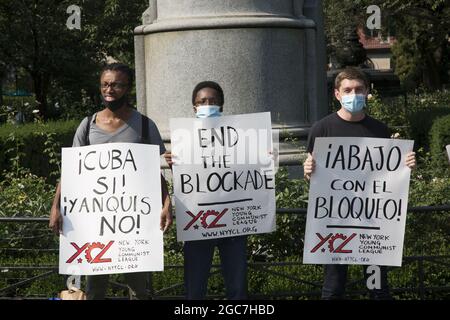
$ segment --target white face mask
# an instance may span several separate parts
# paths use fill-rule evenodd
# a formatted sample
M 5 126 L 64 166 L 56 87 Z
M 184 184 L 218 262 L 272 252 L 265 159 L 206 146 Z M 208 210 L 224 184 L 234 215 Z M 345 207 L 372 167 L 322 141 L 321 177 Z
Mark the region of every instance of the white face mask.
M 199 118 L 216 117 L 221 115 L 220 108 L 222 107 L 215 105 L 201 105 L 196 107 L 196 117 Z

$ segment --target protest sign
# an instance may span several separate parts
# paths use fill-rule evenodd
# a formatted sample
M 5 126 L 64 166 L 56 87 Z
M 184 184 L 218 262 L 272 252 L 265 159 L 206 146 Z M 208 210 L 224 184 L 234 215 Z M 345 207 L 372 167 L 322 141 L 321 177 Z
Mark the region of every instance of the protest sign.
M 92 275 L 163 270 L 163 238 L 159 226 L 161 210 L 161 188 L 159 146 L 127 143 L 110 143 L 104 144 L 62 149 L 61 201 L 61 211 L 63 218 L 63 232 L 60 237 L 59 273 L 64 274 Z
M 311 178 L 303 259 L 303 263 L 330 264 L 368 264 L 401 266 L 410 176 L 410 170 L 405 163 L 405 156 L 413 147 L 413 141 L 407 140 L 345 137 L 347 138 L 316 138 L 313 154 L 317 166 Z
M 174 195 L 176 210 L 177 240 L 183 241 L 219 238 L 242 235 L 265 233 L 275 230 L 275 181 L 274 162 L 271 153 L 273 151 L 270 112 L 243 115 L 225 116 L 202 119 L 183 118 L 171 119 L 171 143 L 172 147 Z

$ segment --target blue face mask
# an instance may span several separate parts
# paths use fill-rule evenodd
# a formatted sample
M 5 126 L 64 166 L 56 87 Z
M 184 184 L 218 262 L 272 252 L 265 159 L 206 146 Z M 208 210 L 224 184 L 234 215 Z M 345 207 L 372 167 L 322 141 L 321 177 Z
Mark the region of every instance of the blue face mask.
M 364 107 L 365 107 L 366 101 L 366 96 L 361 94 L 349 94 L 351 95 L 346 95 L 342 96 L 342 100 L 341 103 L 344 108 L 348 111 L 353 114 L 361 112 Z
M 221 116 L 220 107 L 221 106 L 213 105 L 200 105 L 202 106 L 197 106 L 196 111 L 196 117 L 199 118 L 216 117 Z

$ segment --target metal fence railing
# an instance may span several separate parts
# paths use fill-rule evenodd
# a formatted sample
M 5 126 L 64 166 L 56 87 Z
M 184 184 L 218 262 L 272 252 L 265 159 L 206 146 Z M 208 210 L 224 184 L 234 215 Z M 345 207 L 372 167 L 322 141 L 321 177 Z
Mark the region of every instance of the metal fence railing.
M 58 254 L 58 248 L 42 248 L 37 245 L 42 239 L 54 237 L 47 228 L 48 218 L 14 217 L 0 217 L 0 225 L 8 223 L 23 225 L 33 223 L 44 227 L 37 230 L 38 235 L 30 236 L 11 235 L 0 239 L 0 299 L 35 298 L 46 298 L 44 293 L 33 296 L 21 296 L 17 293 L 21 289 L 31 285 L 37 281 L 47 281 L 58 274 L 58 266 L 54 263 L 44 263 L 29 265 L 18 262 L 11 263 L 12 259 L 7 259 L 19 254 L 35 253 L 42 254 Z M 402 268 L 390 268 L 390 273 L 394 274 L 403 268 L 411 267 L 413 279 L 409 282 L 413 284 L 406 287 L 391 287 L 391 293 L 396 294 L 410 294 L 419 299 L 425 299 L 430 296 L 450 294 L 450 254 L 435 256 L 404 256 Z M 308 291 L 303 289 L 286 291 L 278 290 L 267 292 L 249 292 L 249 299 L 320 298 L 322 284 L 320 279 L 311 281 L 298 276 L 295 271 L 305 267 L 301 261 L 282 261 L 270 262 L 248 261 L 249 272 L 259 273 L 261 277 L 269 277 L 281 279 L 292 283 L 291 288 L 302 287 L 308 287 Z M 153 276 L 150 272 L 148 282 L 149 295 L 153 299 L 182 299 L 183 280 L 158 288 L 154 286 Z M 408 208 L 408 213 L 421 214 L 450 214 L 450 205 L 428 207 L 428 206 Z M 358 296 L 367 293 L 363 289 L 364 278 L 350 279 L 347 283 L 346 292 L 347 296 Z M 277 214 L 305 214 L 307 210 L 303 208 L 285 209 L 277 209 Z M 33 247 L 24 248 L 11 245 L 16 240 L 28 240 Z M 443 281 L 433 281 L 429 279 L 430 273 L 428 269 L 435 270 L 431 273 L 442 273 Z M 182 273 L 183 265 L 165 265 L 164 271 L 174 270 Z M 111 280 L 111 286 L 121 289 L 127 289 L 126 285 Z M 220 265 L 213 264 L 211 276 L 220 272 Z M 224 294 L 208 295 L 208 298 L 224 298 Z M 64 289 L 65 281 L 63 276 L 59 276 L 61 280 L 61 290 Z

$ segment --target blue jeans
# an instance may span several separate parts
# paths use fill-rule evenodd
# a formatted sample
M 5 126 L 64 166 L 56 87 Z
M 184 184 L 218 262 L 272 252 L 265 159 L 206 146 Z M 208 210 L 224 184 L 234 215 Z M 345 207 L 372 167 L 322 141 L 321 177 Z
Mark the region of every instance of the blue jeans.
M 108 274 L 102 275 L 87 276 L 86 292 L 87 300 L 104 300 L 108 286 L 109 276 Z M 137 273 L 124 273 L 125 281 L 129 287 L 134 293 L 134 299 L 140 300 L 144 300 L 148 299 L 147 286 L 147 281 L 148 273 L 144 272 Z
M 207 292 L 207 285 L 215 247 L 217 246 L 219 250 L 222 271 L 226 292 L 227 299 L 234 300 L 247 299 L 247 236 L 228 237 L 226 238 L 193 241 L 186 241 L 184 244 L 184 271 L 186 298 L 192 300 L 204 299 Z
M 347 278 L 348 265 L 343 265 L 333 264 L 331 265 L 324 265 L 325 276 L 322 291 L 322 299 L 327 300 L 333 300 L 344 299 L 345 291 L 345 286 Z M 373 289 L 369 290 L 370 299 L 383 300 L 392 299 L 389 289 L 387 278 L 387 266 L 380 266 L 380 289 Z M 370 275 L 367 272 L 368 265 L 364 265 L 363 267 L 365 283 Z

